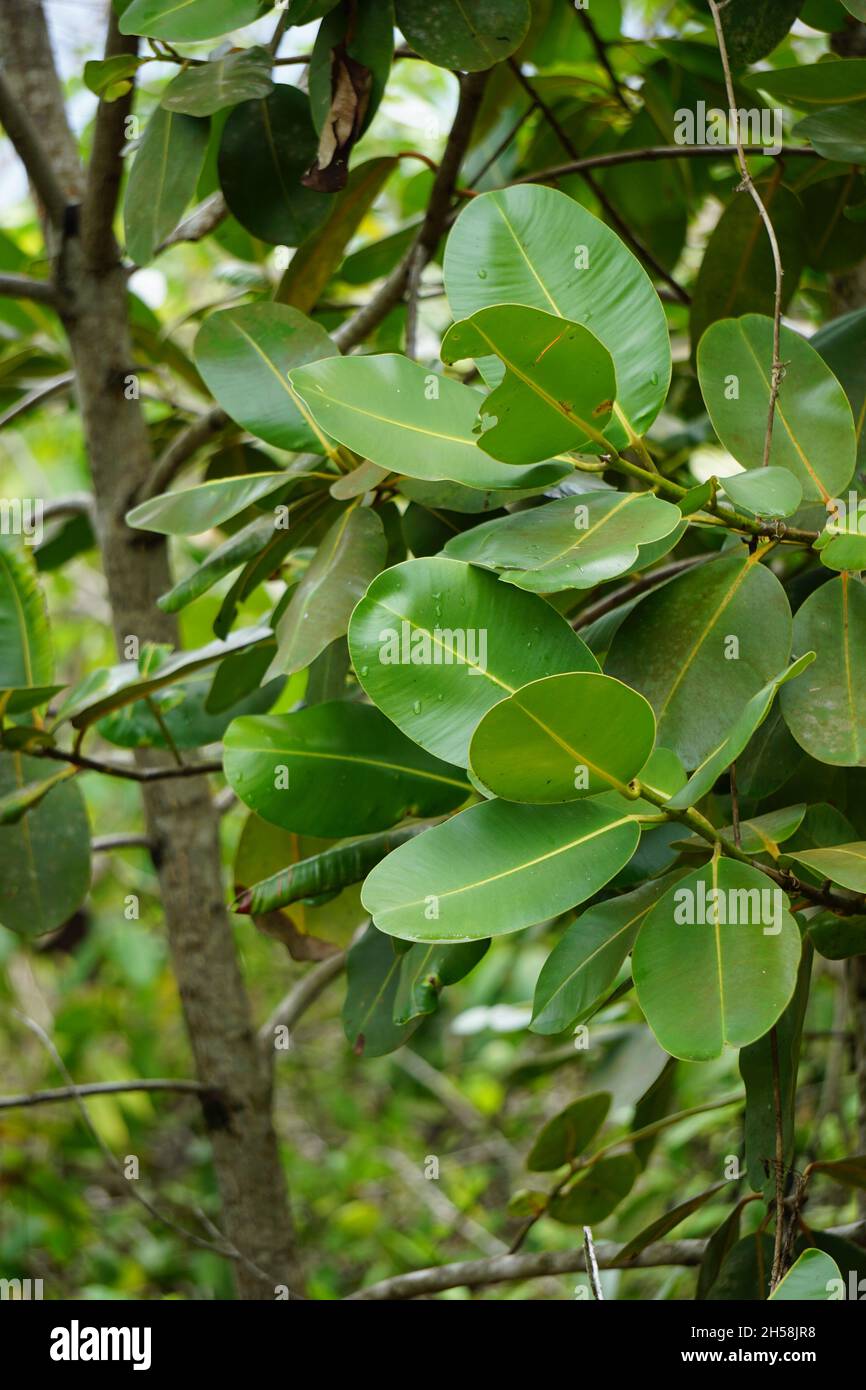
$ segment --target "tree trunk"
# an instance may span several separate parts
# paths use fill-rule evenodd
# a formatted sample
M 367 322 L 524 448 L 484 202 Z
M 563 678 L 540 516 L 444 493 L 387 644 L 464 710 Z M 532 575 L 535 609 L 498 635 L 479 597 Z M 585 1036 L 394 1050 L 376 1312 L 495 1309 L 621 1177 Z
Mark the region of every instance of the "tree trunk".
M 186 778 L 142 785 L 148 832 L 152 840 L 173 963 L 198 1077 L 221 1094 L 203 1105 L 222 1202 L 224 1239 L 239 1254 L 233 1264 L 239 1298 L 274 1298 L 276 1286 L 297 1287 L 290 1214 L 272 1121 L 269 1075 L 257 1049 L 249 1003 L 241 977 L 224 900 L 217 818 L 205 780 Z M 124 384 L 134 370 L 128 319 L 126 278 L 111 231 L 127 102 L 101 109 L 83 210 L 72 209 L 56 267 L 62 317 L 70 342 L 97 510 L 99 536 L 116 641 L 122 651 L 123 639 L 177 643 L 176 621 L 156 608 L 156 598 L 171 585 L 164 541 L 127 528 L 123 514 L 153 469 L 149 440 L 139 401 L 125 398 Z M 2 0 L 0 43 L 17 97 L 33 119 L 65 191 L 79 197 L 84 181 L 66 121 L 41 8 L 31 0 Z M 112 18 L 108 52 L 130 51 L 137 41 L 120 37 Z

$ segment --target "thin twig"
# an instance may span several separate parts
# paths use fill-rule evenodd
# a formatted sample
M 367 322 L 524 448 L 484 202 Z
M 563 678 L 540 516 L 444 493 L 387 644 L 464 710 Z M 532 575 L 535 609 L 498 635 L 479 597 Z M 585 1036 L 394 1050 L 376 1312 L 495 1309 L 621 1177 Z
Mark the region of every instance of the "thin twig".
M 94 837 L 91 841 L 91 853 L 108 852 L 124 848 L 140 848 L 149 850 L 153 849 L 153 842 L 146 834 L 130 832 L 121 832 L 114 834 Z
M 145 1079 L 135 1081 L 88 1083 L 57 1088 L 46 1089 L 25 1094 L 0 1097 L 0 1110 L 16 1108 L 26 1108 L 38 1105 L 76 1099 L 80 1097 L 135 1092 L 171 1092 L 215 1095 L 213 1088 L 193 1080 Z
M 222 771 L 222 763 L 218 761 L 206 761 L 178 766 L 171 766 L 151 768 L 140 768 L 129 765 L 100 761 L 72 751 L 49 747 L 35 747 L 27 752 L 32 756 L 67 763 L 86 771 L 93 771 L 122 779 L 140 782 L 149 782 L 173 778 L 198 776 Z
M 346 964 L 346 952 L 339 952 L 323 961 L 305 975 L 283 998 L 259 1030 L 258 1035 L 259 1044 L 268 1057 L 272 1057 L 274 1045 L 274 1033 L 277 1028 L 285 1028 L 290 1032 L 304 1014 L 318 998 L 330 982 L 342 973 Z
M 584 1249 L 586 1268 L 594 1298 L 598 1301 L 603 1301 L 604 1297 L 601 1285 L 597 1258 L 591 1228 L 583 1225 Z
M 613 167 L 624 164 L 698 158 L 709 158 L 720 159 L 738 154 L 738 146 L 729 144 L 714 146 L 683 145 L 653 146 L 628 150 L 615 150 L 577 159 L 520 176 L 510 181 L 510 186 L 514 184 L 552 182 L 567 176 L 598 168 Z M 818 152 L 810 146 L 784 146 L 774 157 L 780 159 L 787 157 L 819 158 Z M 762 146 L 741 146 L 745 155 L 764 155 Z

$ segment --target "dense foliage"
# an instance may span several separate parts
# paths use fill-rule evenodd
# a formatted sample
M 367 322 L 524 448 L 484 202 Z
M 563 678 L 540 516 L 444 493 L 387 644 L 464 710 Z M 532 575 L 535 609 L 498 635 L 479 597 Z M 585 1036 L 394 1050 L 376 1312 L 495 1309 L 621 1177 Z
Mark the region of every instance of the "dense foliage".
M 621 5 L 619 0 L 291 0 L 274 10 L 256 0 L 115 0 L 106 51 L 67 83 L 91 177 L 81 198 L 41 165 L 55 143 L 2 92 L 3 122 L 36 190 L 0 238 L 0 404 L 5 412 L 0 550 L 0 900 L 5 1091 L 125 1080 L 132 1088 L 51 1109 L 0 1109 L 7 1202 L 0 1233 L 0 1274 L 46 1278 L 50 1297 L 230 1297 L 233 1261 L 277 1289 L 338 1298 L 406 1271 L 521 1248 L 530 1261 L 493 1295 L 639 1298 L 853 1298 L 866 1265 L 857 1218 L 866 1172 L 866 536 L 860 501 L 866 408 L 866 12 L 852 0 Z M 207 1135 L 228 1126 L 235 1079 L 213 1070 L 190 999 L 197 992 L 230 1053 L 235 1034 L 178 923 L 169 930 L 205 1111 L 170 1086 L 191 1074 L 161 921 L 176 886 L 209 851 L 195 811 L 155 800 L 142 821 L 138 789 L 206 782 L 218 797 L 225 893 L 206 869 L 202 888 L 228 904 L 268 1068 L 300 1255 L 288 1279 L 223 1229 Z M 85 359 L 100 352 L 102 313 L 129 327 L 132 358 L 91 383 Z M 124 439 L 98 413 L 107 398 L 147 428 L 145 472 L 131 472 Z M 561 1279 L 530 1283 L 532 1252 L 562 1251 Z M 169 554 L 172 578 L 161 592 L 139 575 Z M 5 27 L 6 65 L 20 60 L 13 0 Z M 113 307 L 99 286 L 118 270 L 129 280 Z M 459 1274 L 434 1274 L 420 1292 L 460 1288 Z M 93 250 L 100 215 L 121 251 Z M 164 1096 L 134 1090 L 146 1078 L 165 1080 Z

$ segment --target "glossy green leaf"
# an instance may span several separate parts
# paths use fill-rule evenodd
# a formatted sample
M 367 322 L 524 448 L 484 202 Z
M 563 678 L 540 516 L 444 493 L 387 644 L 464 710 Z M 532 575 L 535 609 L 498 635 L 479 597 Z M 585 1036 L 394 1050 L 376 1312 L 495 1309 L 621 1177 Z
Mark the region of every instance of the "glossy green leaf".
M 802 824 L 806 811 L 806 804 L 799 804 L 740 821 L 740 847 L 748 854 L 770 853 L 774 859 L 778 857 L 780 845 L 795 834 Z M 683 842 L 688 848 L 708 852 L 709 847 L 703 838 L 696 835 Z M 733 839 L 733 826 L 726 826 L 719 833 L 728 840 Z
M 613 789 L 627 795 L 628 785 L 648 760 L 655 740 L 655 717 L 646 699 L 620 682 L 602 674 L 585 672 L 550 676 L 531 682 L 493 706 L 481 719 L 470 742 L 470 769 L 478 780 L 495 795 L 510 801 L 534 803 L 563 803 Z
M 582 1017 L 613 985 L 627 954 L 632 948 L 642 921 L 674 880 L 669 876 L 659 880 L 651 880 L 632 892 L 589 907 L 567 928 L 542 968 L 535 990 L 531 1031 L 543 1035 L 554 1035 L 563 1032 Z
M 765 92 L 775 99 L 797 108 L 830 107 L 851 103 L 866 101 L 866 59 L 851 58 L 784 67 L 756 73 L 742 79 L 744 87 Z
M 790 851 L 790 857 L 800 864 L 811 870 L 822 880 L 828 880 L 853 892 L 866 893 L 866 842 L 862 841 L 806 851 Z
M 670 808 L 679 810 L 692 807 L 711 791 L 716 781 L 740 755 L 769 713 L 776 695 L 783 685 L 801 675 L 815 661 L 815 652 L 808 652 L 772 679 L 750 699 L 720 744 L 705 758 L 692 775 L 687 785 L 669 801 Z
M 633 953 L 633 972 L 638 1000 L 652 1031 L 664 1049 L 680 1059 L 699 1061 L 721 1056 L 726 1047 L 741 1048 L 763 1036 L 777 1021 L 793 995 L 801 953 L 800 935 L 784 894 L 762 872 L 730 859 L 716 860 L 680 881 L 657 905 L 643 923 Z
M 469 974 L 489 948 L 490 941 L 482 940 L 463 944 L 450 946 L 430 944 L 416 944 L 401 956 L 400 978 L 394 1004 L 394 1021 L 399 1026 L 435 1012 L 442 989 L 459 981 Z
M 567 1225 L 593 1225 L 605 1219 L 629 1193 L 639 1173 L 639 1165 L 632 1154 L 622 1154 L 599 1160 L 565 1193 L 554 1198 L 549 1207 L 549 1214 L 554 1220 Z
M 140 504 L 127 513 L 126 521 L 129 526 L 170 535 L 197 535 L 219 525 L 254 503 L 259 502 L 286 486 L 289 479 L 284 472 L 273 472 L 262 474 L 248 474 L 233 478 L 223 478 L 188 488 L 160 495 Z
M 790 610 L 785 592 L 775 575 L 740 547 L 684 574 L 643 598 L 620 626 L 611 645 L 605 671 L 644 694 L 653 707 L 658 723 L 658 743 L 677 752 L 686 768 L 694 768 L 720 744 L 745 705 L 788 661 L 790 650 Z M 797 650 L 809 649 L 800 642 Z
M 470 71 L 485 70 L 504 60 L 516 50 L 527 34 L 531 15 L 529 0 L 496 0 L 491 4 L 484 0 L 396 0 L 397 22 L 409 45 L 425 59 L 442 67 Z
M 0 534 L 0 688 L 46 686 L 52 679 L 54 666 L 47 612 L 43 595 L 37 577 L 31 550 Z
M 323 437 L 289 382 L 289 374 L 296 366 L 335 355 L 337 350 L 328 334 L 297 309 L 265 301 L 211 314 L 202 325 L 195 342 L 195 361 L 209 389 L 226 412 L 249 432 L 271 444 L 292 451 L 312 449 L 320 453 Z
M 223 129 L 218 156 L 219 181 L 226 201 L 236 220 L 249 232 L 267 243 L 298 247 L 327 217 L 331 207 L 329 195 L 303 187 L 301 179 L 316 157 L 317 141 L 307 98 L 298 88 L 280 84 L 263 100 L 243 102 L 232 110 Z
M 780 698 L 784 718 L 799 746 L 820 762 L 841 766 L 866 766 L 866 591 L 860 582 L 845 573 L 819 587 L 800 607 L 794 619 L 794 647 L 797 652 L 812 649 L 818 654 L 806 678 L 787 687 Z
M 385 1055 L 401 1046 L 417 1028 L 420 1017 L 402 1025 L 395 1023 L 393 1016 L 399 982 L 402 958 L 389 938 L 370 926 L 359 941 L 349 949 L 347 961 L 347 991 L 343 1012 L 344 1031 L 356 1054 L 373 1057 Z
M 141 58 L 133 54 L 118 54 L 103 60 L 92 60 L 85 62 L 83 70 L 83 79 L 89 90 L 107 102 L 115 101 L 130 90 L 132 84 L 130 79 L 134 76 L 142 62 Z
M 777 403 L 770 464 L 790 470 L 802 485 L 804 498 L 826 502 L 847 487 L 855 467 L 857 447 L 852 411 L 843 389 L 814 348 L 798 334 L 782 326 L 781 351 L 786 368 Z M 713 425 L 722 444 L 747 469 L 758 468 L 762 462 L 767 425 L 774 329 L 770 319 L 751 313 L 737 320 L 725 319 L 714 324 L 699 343 L 697 359 L 701 388 Z
M 651 494 L 597 491 L 556 499 L 543 506 L 484 523 L 449 540 L 444 553 L 455 558 L 501 570 L 503 580 L 520 588 L 544 594 L 567 588 L 587 589 L 640 567 L 644 559 L 641 548 L 674 533 L 681 521 L 679 509 Z
M 444 265 L 446 289 L 453 316 L 461 320 L 488 306 L 505 303 L 524 304 L 589 327 L 613 357 L 617 384 L 617 418 L 607 429 L 607 437 L 618 446 L 628 442 L 628 433 L 619 414 L 627 418 L 634 433 L 645 434 L 667 396 L 671 367 L 669 336 L 661 303 L 644 269 L 611 229 L 566 195 L 544 187 L 516 186 L 505 190 L 486 193 L 472 200 L 460 214 L 448 238 Z M 495 357 L 480 364 L 484 377 L 495 386 L 504 376 L 501 363 Z
M 260 0 L 133 0 L 120 16 L 120 33 L 145 35 L 175 41 L 196 41 L 217 37 L 251 23 L 259 16 Z
M 769 1301 L 816 1301 L 827 1300 L 837 1296 L 835 1291 L 845 1286 L 838 1266 L 832 1258 L 822 1251 L 810 1248 L 804 1251 L 769 1296 Z
M 459 772 L 411 743 L 375 708 L 346 701 L 336 701 L 302 709 L 294 714 L 239 718 L 229 728 L 224 739 L 225 776 L 241 800 L 266 820 L 285 829 L 319 836 L 334 837 L 367 833 L 389 828 L 407 815 L 434 816 L 453 809 L 466 799 L 469 789 Z
M 176 226 L 194 194 L 208 144 L 208 123 L 190 116 L 182 115 L 157 107 L 151 114 L 132 165 L 124 200 L 124 223 L 127 254 L 141 267 L 149 263 L 162 242 Z
M 608 1092 L 599 1092 L 577 1099 L 546 1123 L 536 1138 L 526 1162 L 528 1170 L 538 1172 L 549 1172 L 572 1162 L 581 1155 L 602 1126 L 609 1110 L 612 1097 Z
M 818 552 L 822 565 L 835 572 L 852 572 L 858 575 L 866 566 L 866 528 L 861 530 L 862 520 L 858 512 L 857 516 L 847 521 L 836 522 L 832 519 L 814 544 L 814 550 Z
M 13 715 L 26 713 L 47 703 L 65 687 L 61 685 L 46 685 L 44 686 L 0 686 L 0 716 L 5 714 Z
M 802 500 L 803 490 L 799 479 L 785 467 L 769 466 L 728 476 L 722 480 L 723 490 L 737 508 L 746 510 L 760 516 L 779 517 L 790 517 L 796 512 Z
M 500 584 L 491 574 L 450 558 L 433 557 L 404 562 L 378 576 L 354 611 L 349 626 L 349 648 L 359 681 L 369 696 L 398 727 L 433 754 L 466 767 L 472 731 L 489 708 L 530 681 L 549 674 L 598 669 L 596 660 L 563 618 L 541 599 Z
M 807 929 L 809 938 L 820 955 L 826 959 L 835 960 L 847 959 L 852 956 L 866 954 L 866 916 L 854 916 L 838 917 L 830 911 L 822 911 L 808 921 Z
M 167 110 L 198 117 L 207 117 L 228 106 L 233 106 L 242 101 L 265 98 L 273 88 L 271 73 L 273 57 L 265 47 L 256 46 L 216 55 L 203 65 L 186 69 L 171 82 L 163 94 L 161 105 Z
M 470 358 L 481 360 L 493 353 L 506 369 L 503 381 L 480 405 L 476 431 L 480 448 L 492 457 L 513 464 L 537 463 L 564 450 L 578 450 L 601 443 L 613 410 L 617 389 L 612 356 L 589 329 L 548 312 L 515 303 L 486 307 L 451 327 L 442 343 L 441 356 L 446 365 Z
M 90 832 L 83 798 L 76 783 L 66 778 L 50 789 L 18 823 L 0 825 L 0 924 L 21 937 L 37 937 L 62 925 L 80 906 L 90 887 Z M 0 753 L 0 800 L 13 797 L 32 784 L 46 781 L 44 761 L 16 753 Z
M 346 510 L 326 534 L 276 626 L 277 649 L 268 674 L 293 673 L 307 666 L 336 638 L 345 634 L 353 608 L 386 562 L 386 542 L 381 520 L 370 508 L 353 507 Z
M 845 390 L 852 408 L 858 445 L 858 469 L 866 465 L 866 374 L 866 308 L 842 315 L 832 320 L 816 332 L 811 339 L 811 344 L 823 357 Z
M 810 141 L 813 147 L 826 159 L 839 162 L 861 164 L 866 163 L 866 111 L 861 106 L 839 105 L 822 109 L 800 121 L 794 128 L 793 134 Z
M 477 805 L 400 847 L 373 869 L 362 889 L 362 900 L 381 931 L 412 941 L 463 941 L 503 935 L 555 916 L 596 893 L 629 860 L 638 843 L 639 829 L 633 817 L 587 801 L 566 806 L 524 806 L 494 800 Z

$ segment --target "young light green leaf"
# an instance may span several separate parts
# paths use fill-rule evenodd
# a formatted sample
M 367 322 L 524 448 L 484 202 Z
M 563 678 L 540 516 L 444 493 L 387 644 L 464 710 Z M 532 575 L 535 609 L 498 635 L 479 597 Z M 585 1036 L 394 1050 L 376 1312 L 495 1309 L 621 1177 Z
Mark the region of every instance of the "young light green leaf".
M 399 982 L 394 1004 L 394 1021 L 400 1027 L 415 1019 L 435 1012 L 442 989 L 461 980 L 473 969 L 489 948 L 489 939 L 457 945 L 416 944 L 402 955 Z

